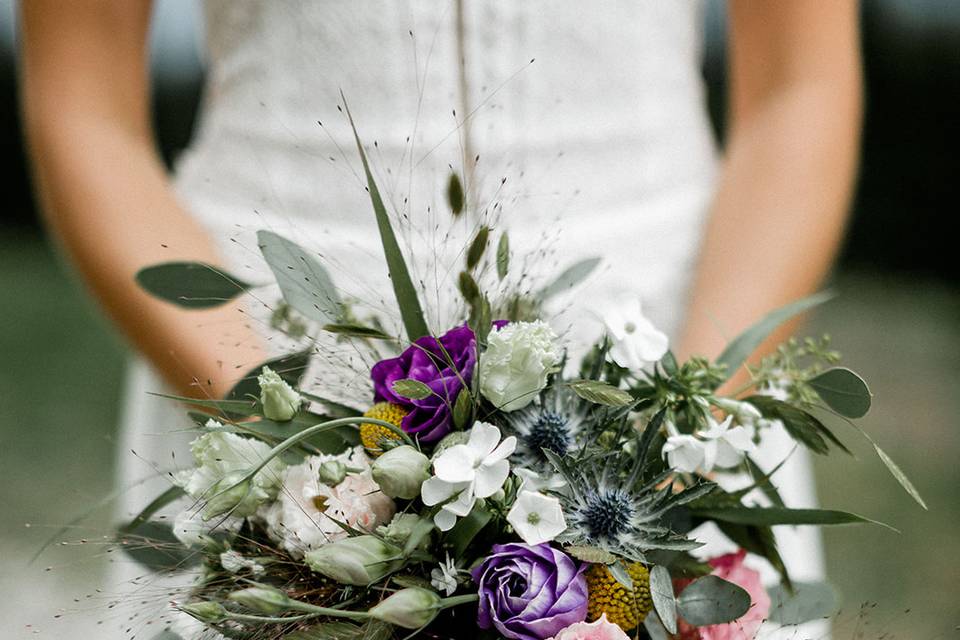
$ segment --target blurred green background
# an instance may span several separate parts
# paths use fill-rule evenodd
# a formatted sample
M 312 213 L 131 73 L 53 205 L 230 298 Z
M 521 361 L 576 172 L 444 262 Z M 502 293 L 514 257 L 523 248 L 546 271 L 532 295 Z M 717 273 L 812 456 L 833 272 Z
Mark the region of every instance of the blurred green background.
M 960 140 L 956 108 L 960 87 L 960 3 L 885 0 L 863 3 L 868 104 L 863 166 L 852 229 L 833 283 L 841 295 L 812 318 L 808 333 L 830 332 L 847 363 L 871 383 L 876 405 L 863 424 L 911 477 L 931 507 L 924 513 L 899 488 L 865 442 L 850 430 L 837 430 L 858 456 L 817 461 L 818 489 L 824 506 L 853 510 L 901 528 L 900 536 L 878 527 L 837 528 L 825 533 L 830 576 L 843 594 L 845 609 L 836 626 L 835 638 L 955 638 L 960 620 L 960 512 L 957 499 L 960 470 L 960 272 L 947 222 L 956 214 L 955 156 Z M 0 637 L 96 637 L 96 618 L 105 616 L 108 594 L 97 594 L 106 560 L 96 539 L 109 531 L 109 509 L 102 509 L 62 538 L 89 540 L 85 548 L 54 546 L 32 565 L 28 562 L 43 540 L 112 490 L 117 420 L 122 395 L 125 348 L 57 256 L 36 223 L 22 161 L 14 99 L 12 2 L 0 2 L 3 89 L 10 98 L 0 109 L 4 155 L 14 160 L 8 212 L 0 225 L 0 461 L 4 482 L 0 483 Z M 165 19 L 155 33 L 158 126 L 167 158 L 187 141 L 203 72 L 191 43 L 196 27 L 192 12 L 176 11 L 194 3 L 162 2 Z M 711 86 L 711 102 L 718 124 L 723 118 L 723 6 L 711 1 L 706 15 L 708 43 L 704 72 Z M 877 603 L 864 623 L 856 615 L 863 603 Z M 55 620 L 61 607 L 68 615 Z

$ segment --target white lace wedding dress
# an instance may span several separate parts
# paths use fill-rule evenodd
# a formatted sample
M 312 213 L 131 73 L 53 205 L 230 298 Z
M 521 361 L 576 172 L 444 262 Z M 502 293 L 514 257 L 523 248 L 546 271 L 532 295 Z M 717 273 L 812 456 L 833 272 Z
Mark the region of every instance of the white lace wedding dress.
M 362 303 L 374 308 L 391 297 L 369 202 L 357 173 L 359 165 L 346 120 L 337 107 L 344 91 L 388 200 L 413 222 L 404 243 L 415 251 L 444 253 L 441 228 L 449 219 L 443 192 L 451 167 L 468 177 L 469 196 L 489 207 L 510 232 L 515 255 L 532 254 L 525 268 L 543 275 L 585 256 L 603 256 L 604 263 L 579 295 L 563 303 L 563 322 L 584 328 L 569 334 L 573 342 L 599 330 L 593 311 L 624 290 L 637 292 L 653 322 L 672 335 L 678 330 L 718 169 L 700 72 L 701 19 L 699 3 L 687 0 L 560 2 L 320 1 L 205 0 L 208 76 L 196 138 L 176 166 L 174 185 L 183 203 L 214 234 L 236 275 L 254 281 L 267 278 L 256 248 L 255 230 L 268 227 L 322 253 L 336 281 Z M 143 459 L 168 467 L 188 464 L 184 427 L 181 407 L 145 394 L 164 388 L 160 379 L 141 362 L 130 371 L 122 450 L 122 480 L 129 484 L 156 473 Z M 798 580 L 816 578 L 823 570 L 816 533 L 808 529 L 779 531 L 785 561 Z M 815 501 L 807 459 L 800 453 L 777 475 L 789 505 L 806 507 Z M 128 513 L 143 505 L 165 481 L 159 477 L 129 492 L 123 503 Z M 769 467 L 786 456 L 791 445 L 776 436 L 765 447 Z M 729 549 L 716 533 L 710 533 L 712 551 Z M 137 575 L 118 561 L 117 581 Z

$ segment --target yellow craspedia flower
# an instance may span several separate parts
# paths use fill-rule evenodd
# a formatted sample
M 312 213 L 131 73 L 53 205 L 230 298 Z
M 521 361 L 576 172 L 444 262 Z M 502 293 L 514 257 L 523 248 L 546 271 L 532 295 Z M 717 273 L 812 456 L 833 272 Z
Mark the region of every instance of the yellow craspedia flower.
M 375 457 L 381 455 L 384 451 L 382 444 L 382 440 L 402 441 L 399 436 L 385 427 L 369 423 L 365 423 L 360 426 L 361 442 L 369 454 Z M 368 411 L 362 414 L 366 417 L 382 420 L 394 425 L 399 428 L 403 419 L 410 411 L 399 405 L 387 402 L 379 402 L 372 406 Z
M 619 583 L 606 566 L 601 564 L 595 564 L 585 573 L 588 586 L 588 620 L 593 621 L 605 614 L 610 622 L 617 624 L 626 632 L 633 630 L 642 622 L 653 607 L 649 586 L 649 573 L 647 568 L 639 563 L 627 563 L 626 568 L 633 582 L 633 590 L 629 590 Z

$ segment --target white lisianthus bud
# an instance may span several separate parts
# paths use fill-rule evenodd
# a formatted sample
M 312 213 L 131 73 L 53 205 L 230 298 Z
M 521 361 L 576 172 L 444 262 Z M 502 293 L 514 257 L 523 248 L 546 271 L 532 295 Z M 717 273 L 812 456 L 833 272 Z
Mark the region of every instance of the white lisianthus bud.
M 401 550 L 371 535 L 362 535 L 333 542 L 305 554 L 306 564 L 313 570 L 339 583 L 362 586 L 375 582 L 398 568 L 402 563 Z
M 331 487 L 335 487 L 345 480 L 347 473 L 347 467 L 342 461 L 334 459 L 324 462 L 320 464 L 318 473 L 320 481 L 324 484 Z
M 228 514 L 240 516 L 251 515 L 247 513 L 238 513 L 251 491 L 252 487 L 250 480 L 244 480 L 245 473 L 237 471 L 229 474 L 213 486 L 210 497 L 203 509 L 203 518 L 207 520 Z
M 711 403 L 728 414 L 734 416 L 739 424 L 750 427 L 755 425 L 763 416 L 753 405 L 747 402 L 721 397 L 711 398 Z
M 430 477 L 431 462 L 425 455 L 408 445 L 404 445 L 389 450 L 376 459 L 372 465 L 372 477 L 379 486 L 384 494 L 390 497 L 410 500 L 420 495 L 422 483 Z
M 417 587 L 411 587 L 400 590 L 387 598 L 369 610 L 370 617 L 407 629 L 418 629 L 427 625 L 436 617 L 441 608 L 441 599 L 438 594 L 430 590 Z
M 290 599 L 284 592 L 277 589 L 264 587 L 253 587 L 230 593 L 228 598 L 250 609 L 266 615 L 272 615 L 283 611 L 289 608 Z
M 225 620 L 227 616 L 227 611 L 222 605 L 216 602 L 206 601 L 187 604 L 179 607 L 181 611 L 206 624 L 216 624 Z
M 289 421 L 295 416 L 301 404 L 301 398 L 294 389 L 275 372 L 268 367 L 264 366 L 261 373 L 258 377 L 258 382 L 261 390 L 260 401 L 263 406 L 264 416 L 269 419 L 279 421 Z

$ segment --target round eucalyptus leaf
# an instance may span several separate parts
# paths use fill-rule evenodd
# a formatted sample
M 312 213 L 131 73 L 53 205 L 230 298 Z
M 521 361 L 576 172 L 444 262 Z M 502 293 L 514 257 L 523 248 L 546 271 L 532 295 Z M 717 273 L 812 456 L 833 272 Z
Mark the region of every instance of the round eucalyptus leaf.
M 871 394 L 865 382 L 856 373 L 846 368 L 839 367 L 829 369 L 806 382 L 829 407 L 841 415 L 848 418 L 859 418 L 865 415 L 869 411 L 871 404 Z
M 751 602 L 749 594 L 742 588 L 714 575 L 708 575 L 694 581 L 683 590 L 677 599 L 677 609 L 680 616 L 689 623 L 695 626 L 705 626 L 730 622 L 742 617 L 749 609 Z
M 226 303 L 253 286 L 219 268 L 201 262 L 179 261 L 151 265 L 140 270 L 136 275 L 136 280 L 140 287 L 155 297 L 188 309 L 203 309 L 216 307 Z

